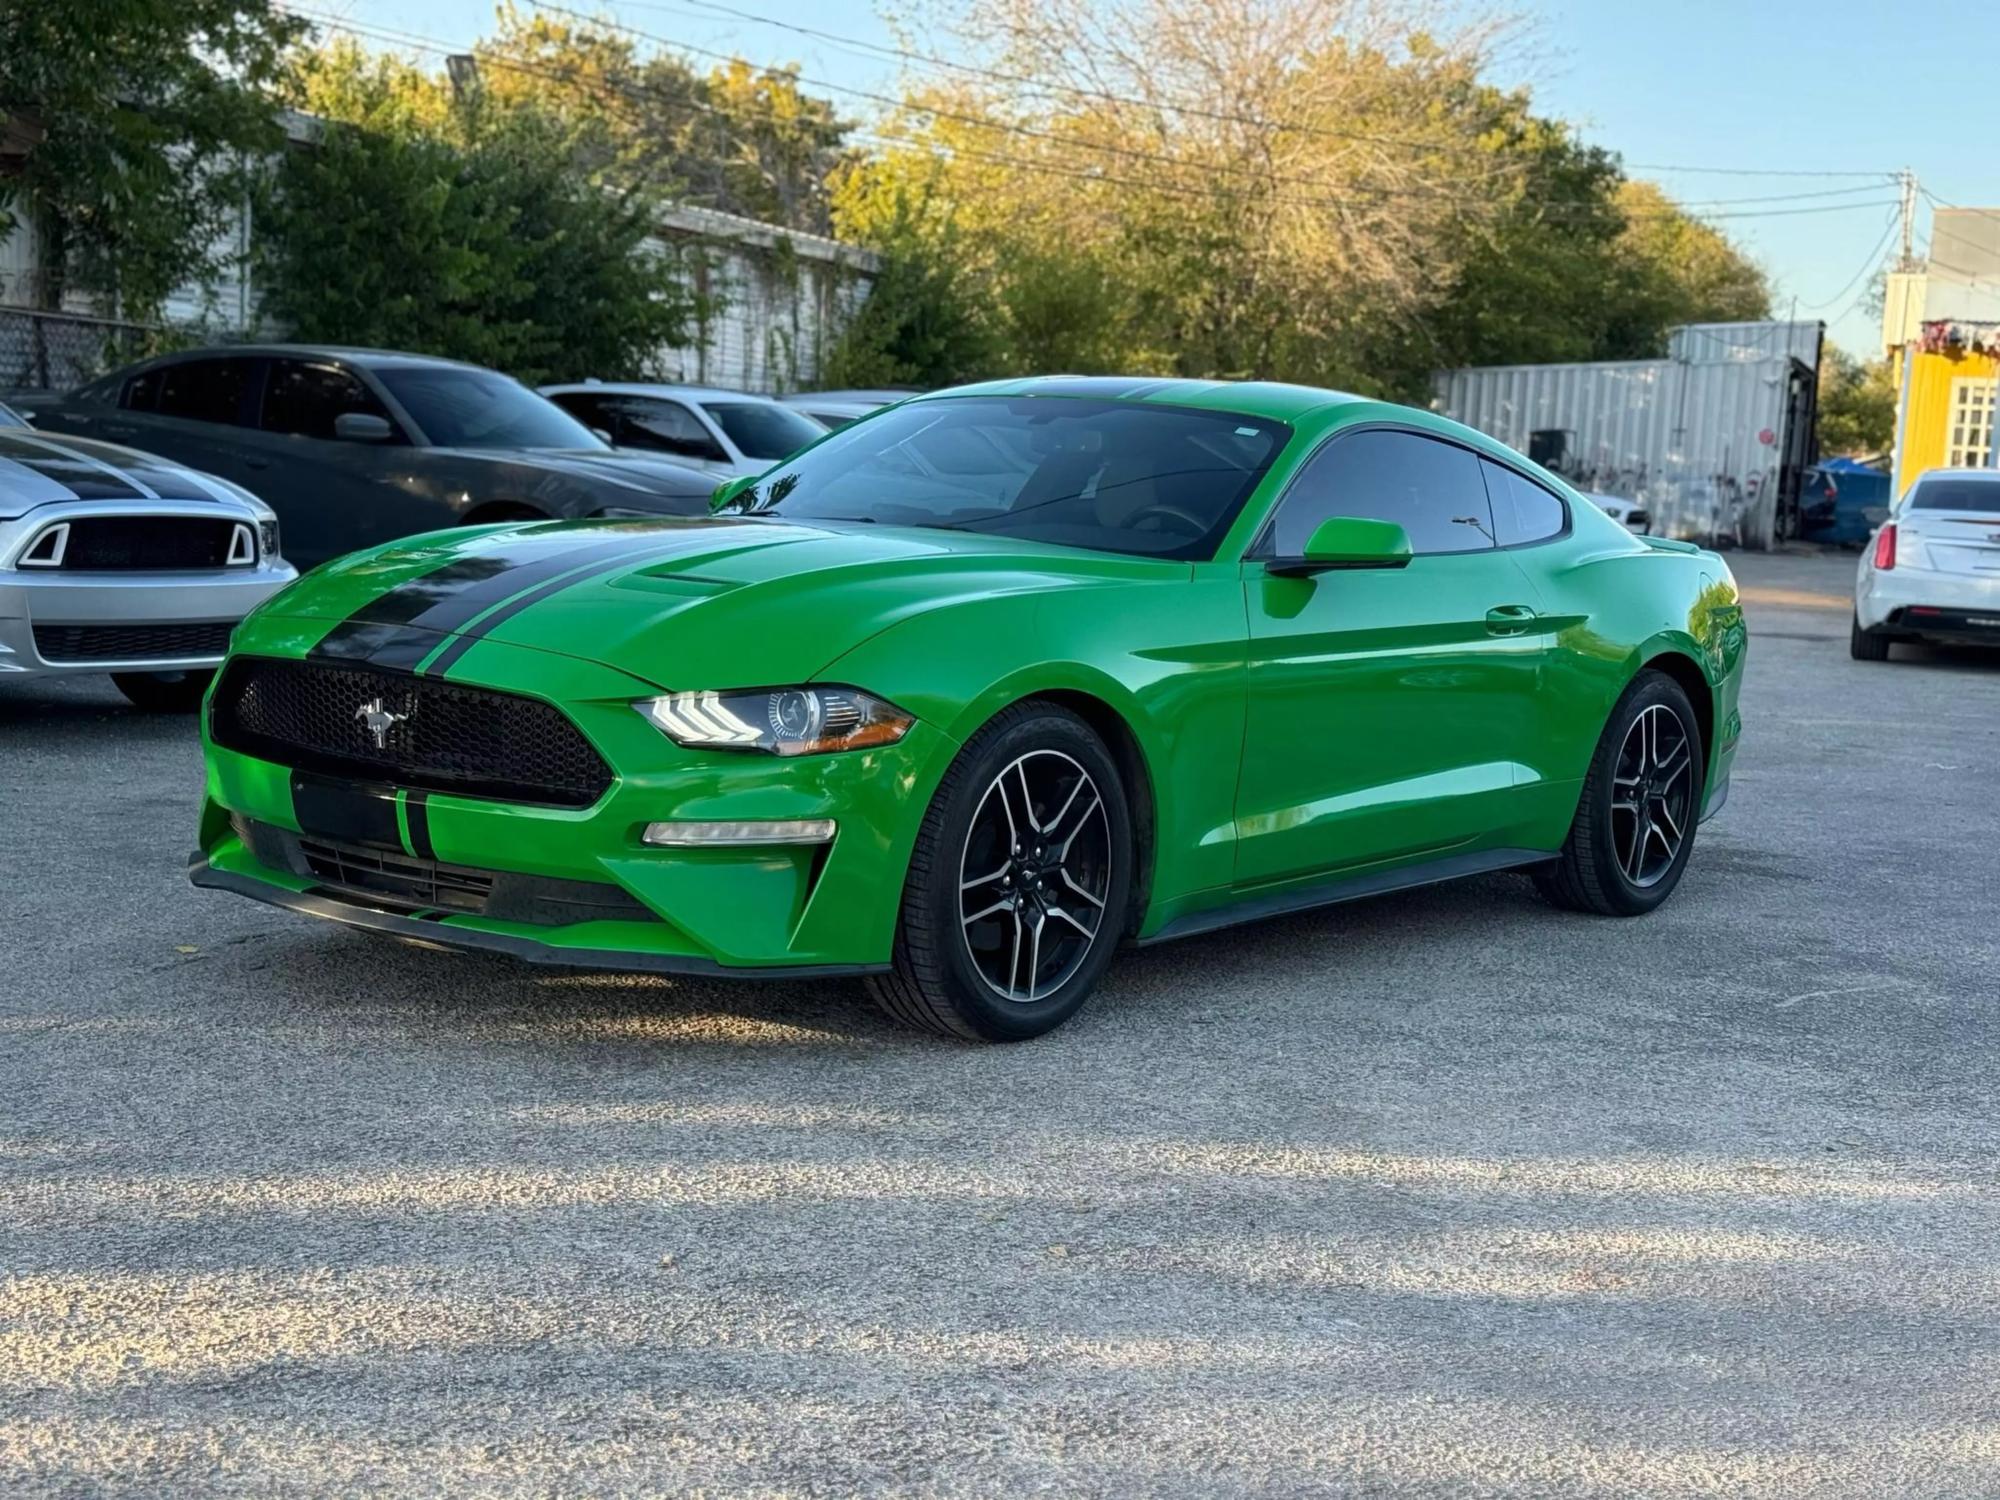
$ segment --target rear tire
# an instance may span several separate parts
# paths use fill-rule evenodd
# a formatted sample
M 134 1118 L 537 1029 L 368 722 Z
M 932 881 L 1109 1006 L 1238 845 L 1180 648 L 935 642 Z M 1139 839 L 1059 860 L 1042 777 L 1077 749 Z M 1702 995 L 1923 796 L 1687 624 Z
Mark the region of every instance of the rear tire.
M 1003 711 L 966 744 L 943 779 L 921 825 L 910 860 L 889 973 L 869 977 L 868 988 L 884 1012 L 908 1026 L 971 1040 L 1006 1043 L 1043 1035 L 1071 1017 L 1090 994 L 1125 931 L 1132 890 L 1133 834 L 1126 794 L 1115 760 L 1083 719 L 1056 705 L 1031 700 Z
M 193 671 L 148 673 L 112 673 L 112 682 L 134 706 L 148 712 L 183 713 L 197 710 L 214 674 L 213 669 L 198 669 Z
M 1857 615 L 1852 619 L 1850 639 L 1850 657 L 1858 661 L 1881 662 L 1889 660 L 1892 641 L 1888 636 L 1863 629 Z
M 1635 678 L 1615 706 L 1591 762 L 1570 832 L 1556 861 L 1533 872 L 1538 889 L 1553 905 L 1569 910 L 1616 916 L 1639 916 L 1663 904 L 1678 885 L 1693 847 L 1704 791 L 1705 755 L 1692 705 L 1677 680 L 1659 671 L 1644 670 Z

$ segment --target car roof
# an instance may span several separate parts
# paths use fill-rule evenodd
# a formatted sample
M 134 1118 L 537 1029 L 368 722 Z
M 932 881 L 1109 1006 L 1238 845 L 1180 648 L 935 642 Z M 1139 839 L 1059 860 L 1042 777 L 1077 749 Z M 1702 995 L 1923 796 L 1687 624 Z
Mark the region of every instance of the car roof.
M 212 346 L 173 351 L 138 363 L 148 366 L 176 363 L 194 359 L 226 357 L 270 357 L 338 359 L 366 367 L 391 366 L 431 366 L 487 370 L 487 367 L 440 356 L 359 346 L 281 342 L 255 342 Z
M 1914 483 L 1919 484 L 1932 479 L 1973 480 L 2000 484 L 2000 470 L 1983 467 L 1941 467 L 1928 470 L 1919 475 Z
M 590 381 L 553 383 L 537 387 L 542 394 L 585 392 L 636 395 L 665 395 L 697 400 L 742 401 L 777 404 L 771 397 L 722 388 L 687 385 L 665 382 L 603 382 Z
M 1045 376 L 991 381 L 934 392 L 915 398 L 920 401 L 943 396 L 1065 396 L 1197 407 L 1287 421 L 1332 407 L 1363 402 L 1370 398 L 1327 389 L 1274 382 L 1114 376 Z

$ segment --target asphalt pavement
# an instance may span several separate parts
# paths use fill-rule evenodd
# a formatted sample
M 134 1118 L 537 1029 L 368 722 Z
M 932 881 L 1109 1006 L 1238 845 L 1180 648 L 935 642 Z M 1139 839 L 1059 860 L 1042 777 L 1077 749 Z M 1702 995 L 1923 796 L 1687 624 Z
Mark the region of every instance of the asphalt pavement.
M 1736 557 L 1754 633 L 1735 791 L 1667 909 L 1630 923 L 1555 913 L 1518 876 L 1487 877 L 1123 956 L 1081 1017 L 1039 1044 L 977 1049 L 899 1032 L 848 984 L 729 985 L 559 973 L 393 945 L 185 884 L 200 766 L 192 722 L 128 712 L 107 683 L 0 685 L 0 1490 L 5 1496 L 746 1494 L 1988 1496 L 2000 1493 L 2000 922 L 2000 658 L 1903 650 L 1886 666 L 1847 659 L 1849 559 Z

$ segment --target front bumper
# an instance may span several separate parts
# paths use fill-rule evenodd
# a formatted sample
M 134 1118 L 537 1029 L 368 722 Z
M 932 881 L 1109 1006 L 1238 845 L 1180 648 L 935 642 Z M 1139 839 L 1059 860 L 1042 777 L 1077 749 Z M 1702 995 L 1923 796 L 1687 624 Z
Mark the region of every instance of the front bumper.
M 659 689 L 606 666 L 488 640 L 450 681 L 540 697 L 560 705 L 614 770 L 612 788 L 587 809 L 532 806 L 321 777 L 217 747 L 206 736 L 207 786 L 192 880 L 305 913 L 429 943 L 503 951 L 535 962 L 685 973 L 859 973 L 887 965 L 911 847 L 932 793 L 958 747 L 943 733 L 919 722 L 897 744 L 872 750 L 790 758 L 684 749 L 665 737 L 630 707 Z M 386 901 L 272 854 L 257 825 L 304 837 L 318 847 L 378 850 L 417 867 L 595 885 L 635 910 L 589 920 L 526 920 L 481 909 L 434 910 L 415 899 Z M 675 848 L 645 845 L 641 833 L 653 822 L 793 820 L 831 818 L 838 828 L 822 845 Z M 284 627 L 261 618 L 246 628 L 255 650 Z
M 212 571 L 181 573 L 89 573 L 56 571 L 0 570 L 0 675 L 127 671 L 169 671 L 211 668 L 223 658 L 228 628 L 297 577 L 295 569 L 280 560 L 219 574 Z M 95 641 L 114 640 L 123 654 L 103 655 L 98 645 L 81 648 L 73 644 L 87 635 Z M 184 630 L 207 625 L 218 627 L 210 632 Z

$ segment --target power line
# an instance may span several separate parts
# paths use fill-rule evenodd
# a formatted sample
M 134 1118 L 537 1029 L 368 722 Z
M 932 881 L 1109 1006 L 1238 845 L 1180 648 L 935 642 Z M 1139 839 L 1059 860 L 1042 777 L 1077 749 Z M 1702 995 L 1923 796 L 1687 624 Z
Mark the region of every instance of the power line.
M 927 65 L 994 81 L 1019 85 L 1045 93 L 1061 93 L 1134 107 L 1274 130 L 1387 143 L 1393 140 L 1331 131 L 1319 127 L 1133 97 L 1106 90 L 1049 81 L 965 63 L 927 53 L 845 37 L 824 30 L 753 13 L 713 0 L 686 0 L 689 6 L 823 41 L 849 51 Z M 1875 170 L 1844 171 L 1718 167 L 1629 163 L 1629 170 L 1771 177 L 1864 178 L 1889 181 L 1896 174 Z M 696 15 L 684 6 L 655 3 L 651 0 L 624 0 L 631 8 L 669 14 Z M 560 5 L 531 0 L 538 8 L 580 16 Z M 1873 182 L 1846 191 L 1861 191 L 1878 185 Z M 1426 143 L 1403 140 L 1402 144 L 1424 147 Z
M 1855 273 L 1833 296 L 1820 302 L 1807 305 L 1803 310 L 1809 312 L 1822 311 L 1845 299 L 1879 262 L 1897 228 L 1897 216 L 1892 213 L 1886 220 L 1881 238 Z
M 1490 206 L 1493 200 L 1427 190 L 1365 186 L 1353 188 L 1351 198 L 1267 196 L 1257 187 L 1228 187 L 1213 169 L 1154 153 L 1118 152 L 1209 179 L 1207 188 L 1189 187 L 1069 167 L 911 136 L 856 130 L 854 135 L 875 142 L 1003 165 L 1026 172 L 1100 185 L 1133 187 L 1175 196 L 1197 198 L 1219 196 L 1256 200 L 1275 206 L 1353 209 L 1359 200 L 1426 199 L 1466 206 Z M 488 55 L 484 64 L 585 89 L 607 90 L 630 101 L 636 96 L 657 104 L 730 119 L 729 113 L 694 99 L 667 95 L 644 85 L 583 78 L 576 73 Z M 459 50 L 436 38 L 389 28 L 362 26 L 299 7 L 285 7 L 331 30 L 447 56 Z M 1877 201 L 1781 209 L 1741 210 L 1702 215 L 1708 221 L 1847 211 L 1882 206 Z M 1047 133 L 958 115 L 967 122 L 992 130 L 1047 138 L 1081 149 L 1116 150 Z M 1562 200 L 1521 199 L 1512 205 L 1593 216 L 1607 211 L 1603 206 Z M 1682 216 L 1683 206 L 1644 212 L 1620 211 L 1625 219 L 1665 219 Z M 1802 194 L 1715 201 L 1757 203 L 1821 195 Z M 1300 186 L 1315 186 L 1309 179 L 1278 177 L 1271 181 Z

